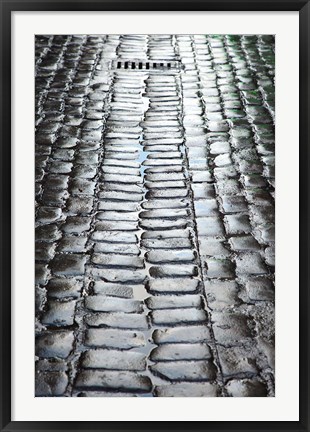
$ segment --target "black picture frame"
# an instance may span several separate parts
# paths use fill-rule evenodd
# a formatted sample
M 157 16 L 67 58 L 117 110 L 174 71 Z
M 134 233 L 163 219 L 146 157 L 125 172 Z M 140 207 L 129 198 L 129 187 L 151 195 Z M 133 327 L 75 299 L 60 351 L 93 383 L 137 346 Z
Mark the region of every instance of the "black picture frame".
M 309 416 L 309 276 L 308 268 L 309 262 L 309 231 L 308 227 L 309 205 L 309 173 L 310 163 L 308 146 L 309 142 L 309 53 L 310 49 L 309 38 L 310 10 L 309 0 L 193 0 L 189 2 L 182 2 L 174 0 L 159 0 L 147 3 L 142 0 L 98 0 L 88 1 L 82 0 L 66 1 L 24 0 L 16 1 L 0 0 L 1 12 L 1 139 L 0 152 L 1 170 L 0 193 L 0 237 L 1 241 L 0 260 L 1 287 L 0 291 L 1 325 L 0 339 L 1 359 L 0 373 L 1 431 L 57 431 L 82 430 L 86 431 L 111 430 L 125 431 L 151 429 L 164 431 L 172 429 L 187 430 L 229 431 L 233 430 L 264 431 L 279 430 L 302 431 L 310 431 Z M 299 133 L 299 142 L 300 158 L 299 162 L 300 200 L 300 225 L 299 229 L 300 253 L 299 269 L 300 275 L 300 301 L 299 305 L 300 319 L 300 354 L 300 377 L 299 381 L 300 391 L 299 421 L 286 422 L 282 421 L 272 422 L 221 422 L 176 422 L 150 421 L 148 425 L 143 422 L 99 422 L 51 421 L 41 422 L 11 421 L 11 274 L 11 117 L 11 12 L 19 11 L 138 11 L 151 8 L 155 11 L 193 11 L 299 11 L 299 71 L 300 85 L 299 96 L 300 100 Z

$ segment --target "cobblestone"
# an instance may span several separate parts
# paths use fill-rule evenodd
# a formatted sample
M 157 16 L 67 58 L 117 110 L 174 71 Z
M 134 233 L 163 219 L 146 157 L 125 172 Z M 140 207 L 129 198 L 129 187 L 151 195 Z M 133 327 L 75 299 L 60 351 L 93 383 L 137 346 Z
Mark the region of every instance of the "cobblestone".
M 53 371 L 43 372 L 40 371 L 36 373 L 35 381 L 36 389 L 36 396 L 62 396 L 65 392 L 66 388 L 68 384 L 68 378 L 66 372 L 57 372 Z
M 145 345 L 145 338 L 143 333 L 134 331 L 127 330 L 109 329 L 88 329 L 86 333 L 86 345 L 91 346 L 103 347 L 124 349 L 128 349 Z
M 117 298 L 111 298 L 106 296 L 101 295 L 97 296 L 88 296 L 85 300 L 85 308 L 95 311 L 112 312 L 117 311 L 129 313 L 134 313 L 134 312 L 138 313 L 143 311 L 143 307 L 142 302 L 137 300 Z
M 274 397 L 274 296 L 275 236 L 274 37 L 266 35 L 36 35 L 36 62 L 35 212 L 36 220 L 35 242 L 36 344 L 36 396 L 93 397 Z M 181 67 L 153 68 L 151 64 L 178 61 Z M 133 63 L 143 63 L 144 67 L 131 69 Z
M 215 397 L 219 395 L 219 390 L 216 385 L 208 383 L 176 383 L 169 386 L 165 385 L 166 386 L 159 386 L 155 388 L 156 395 L 160 397 Z
M 151 370 L 161 376 L 172 381 L 212 381 L 216 375 L 216 371 L 214 366 L 212 362 L 208 361 L 184 361 L 170 362 L 162 362 L 155 365 L 151 366 Z
M 61 327 L 73 325 L 74 319 L 75 301 L 63 301 L 63 302 L 56 300 L 49 300 L 47 303 L 47 308 L 44 314 L 42 319 L 42 323 L 47 325 Z
M 177 327 L 172 328 L 160 329 L 155 330 L 153 334 L 153 338 L 156 344 L 170 343 L 197 342 L 202 342 L 206 341 L 210 342 L 212 339 L 209 328 L 204 325 L 194 325 L 196 326 L 188 325 L 185 327 L 181 325 Z
M 150 297 L 146 299 L 146 303 L 149 309 L 153 310 L 154 309 L 167 309 L 176 307 L 180 308 L 195 307 L 199 307 L 203 306 L 203 301 L 201 296 L 195 295 L 170 296 L 169 296 L 165 295 L 167 296 L 162 296 Z
M 84 370 L 79 373 L 76 382 L 76 387 L 79 389 L 122 389 L 134 391 L 149 392 L 152 388 L 150 379 L 145 376 L 140 376 L 133 372 L 124 372 L 93 370 Z
M 155 362 L 162 361 L 185 360 L 200 360 L 207 359 L 211 357 L 211 353 L 209 347 L 205 344 L 191 344 L 190 346 L 187 344 L 166 344 L 156 348 L 152 351 L 150 355 L 150 359 Z
M 165 324 L 172 325 L 186 323 L 196 323 L 203 322 L 207 320 L 207 316 L 205 311 L 201 309 L 193 308 L 186 308 L 184 309 L 172 309 L 156 310 L 151 312 L 151 318 L 154 324 L 162 325 Z
M 109 349 L 100 349 L 96 350 L 90 350 L 86 352 L 82 362 L 82 367 L 88 369 L 88 368 L 95 369 L 120 370 L 137 371 L 141 371 L 145 370 L 146 366 L 146 357 L 142 353 L 126 351 L 115 350 Z
M 53 274 L 57 275 L 70 276 L 76 276 L 84 274 L 84 266 L 86 262 L 86 257 L 81 256 L 77 254 L 67 254 L 61 253 L 57 254 L 51 263 L 51 267 Z
M 263 397 L 267 395 L 267 390 L 265 385 L 261 382 L 255 379 L 251 380 L 232 380 L 228 382 L 227 387 L 228 395 L 236 397 Z
M 74 337 L 73 332 L 69 331 L 54 331 L 51 333 L 43 333 L 38 336 L 36 342 L 36 355 L 43 358 L 67 358 L 73 348 Z
M 83 287 L 83 280 L 75 278 L 53 278 L 49 280 L 47 287 L 46 285 L 47 290 L 47 294 L 49 297 L 60 298 L 68 298 L 72 297 L 75 298 L 79 298 L 81 294 Z
M 90 314 L 85 316 L 85 320 L 88 326 L 95 327 L 110 327 L 115 328 L 134 329 L 138 329 L 143 330 L 148 329 L 148 322 L 146 316 L 141 314 L 118 312 L 111 313 L 98 313 L 90 315 Z

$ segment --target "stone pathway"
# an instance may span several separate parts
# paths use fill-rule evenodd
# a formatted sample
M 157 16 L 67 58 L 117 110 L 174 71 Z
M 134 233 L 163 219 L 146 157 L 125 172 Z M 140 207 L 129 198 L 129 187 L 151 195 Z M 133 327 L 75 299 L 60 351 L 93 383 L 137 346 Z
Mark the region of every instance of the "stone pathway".
M 193 36 L 96 35 L 92 36 L 36 36 L 36 396 L 137 396 L 146 397 L 199 396 L 274 396 L 274 41 L 272 36 Z

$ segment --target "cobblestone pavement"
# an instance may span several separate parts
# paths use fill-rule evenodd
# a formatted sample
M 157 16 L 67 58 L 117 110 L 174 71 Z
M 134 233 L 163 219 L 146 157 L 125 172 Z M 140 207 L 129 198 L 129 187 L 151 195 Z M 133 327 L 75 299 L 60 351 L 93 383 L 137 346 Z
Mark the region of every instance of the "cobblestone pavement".
M 81 36 L 36 36 L 36 396 L 135 396 L 144 397 L 199 396 L 274 396 L 274 38 L 270 36 L 85 35 Z

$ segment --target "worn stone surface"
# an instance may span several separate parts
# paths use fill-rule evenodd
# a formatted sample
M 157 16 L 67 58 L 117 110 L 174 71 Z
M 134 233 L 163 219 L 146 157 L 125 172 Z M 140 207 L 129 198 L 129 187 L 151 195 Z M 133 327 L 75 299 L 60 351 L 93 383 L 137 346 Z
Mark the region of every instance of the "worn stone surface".
M 86 352 L 83 358 L 82 363 L 82 368 L 101 369 L 124 370 L 132 370 L 141 371 L 145 370 L 146 366 L 146 358 L 144 354 L 136 352 L 124 351 L 108 349 L 99 349 L 97 350 L 90 350 Z
M 43 358 L 67 358 L 73 348 L 74 336 L 73 332 L 69 331 L 54 331 L 49 333 L 43 332 L 37 337 L 36 344 L 36 355 Z
M 68 384 L 68 375 L 64 372 L 57 372 L 51 371 L 45 372 L 37 371 L 35 378 L 35 390 L 37 396 L 63 396 L 65 392 L 66 388 Z
M 275 339 L 274 318 L 275 214 L 274 210 L 275 162 L 274 36 L 262 35 L 37 35 L 35 39 L 36 108 L 35 161 L 35 194 L 36 396 L 93 397 L 257 397 L 274 396 L 274 351 Z M 170 62 L 170 67 L 160 67 L 161 62 Z
M 142 332 L 136 331 L 127 330 L 98 328 L 98 329 L 91 328 L 86 331 L 85 338 L 85 344 L 89 346 L 100 347 L 115 348 L 124 349 L 128 349 L 145 345 L 145 337 Z
M 216 369 L 211 361 L 202 361 L 186 361 L 170 362 L 170 361 L 158 363 L 151 367 L 152 371 L 161 376 L 172 381 L 211 381 L 215 379 L 216 375 Z
M 216 385 L 205 382 L 206 383 L 189 383 L 185 382 L 183 383 L 176 383 L 168 385 L 159 386 L 155 388 L 155 392 L 156 396 L 161 397 L 214 397 L 219 396 L 219 389 Z
M 232 380 L 228 382 L 227 387 L 227 391 L 229 396 L 238 397 L 264 397 L 267 395 L 267 391 L 266 387 L 263 382 L 256 379 L 246 379 L 244 380 Z
M 209 347 L 205 344 L 166 344 L 160 346 L 152 351 L 150 355 L 150 359 L 155 362 L 161 361 L 176 360 L 198 360 L 207 359 L 211 357 L 211 353 Z
M 151 390 L 152 386 L 149 377 L 137 375 L 135 372 L 119 371 L 120 372 L 112 371 L 90 370 L 84 370 L 79 373 L 76 382 L 76 387 L 79 389 L 122 389 L 132 391 L 136 391 L 147 392 Z
M 46 310 L 43 315 L 42 319 L 42 323 L 47 325 L 59 327 L 65 327 L 73 325 L 76 302 L 73 300 L 66 301 L 54 300 L 50 299 L 47 303 Z
M 190 342 L 192 343 L 208 341 L 208 342 L 212 340 L 209 327 L 202 325 L 197 325 L 193 326 L 189 325 L 187 326 L 183 326 L 171 327 L 164 329 L 156 329 L 153 333 L 153 338 L 155 343 L 159 345 L 166 343 L 177 343 Z

